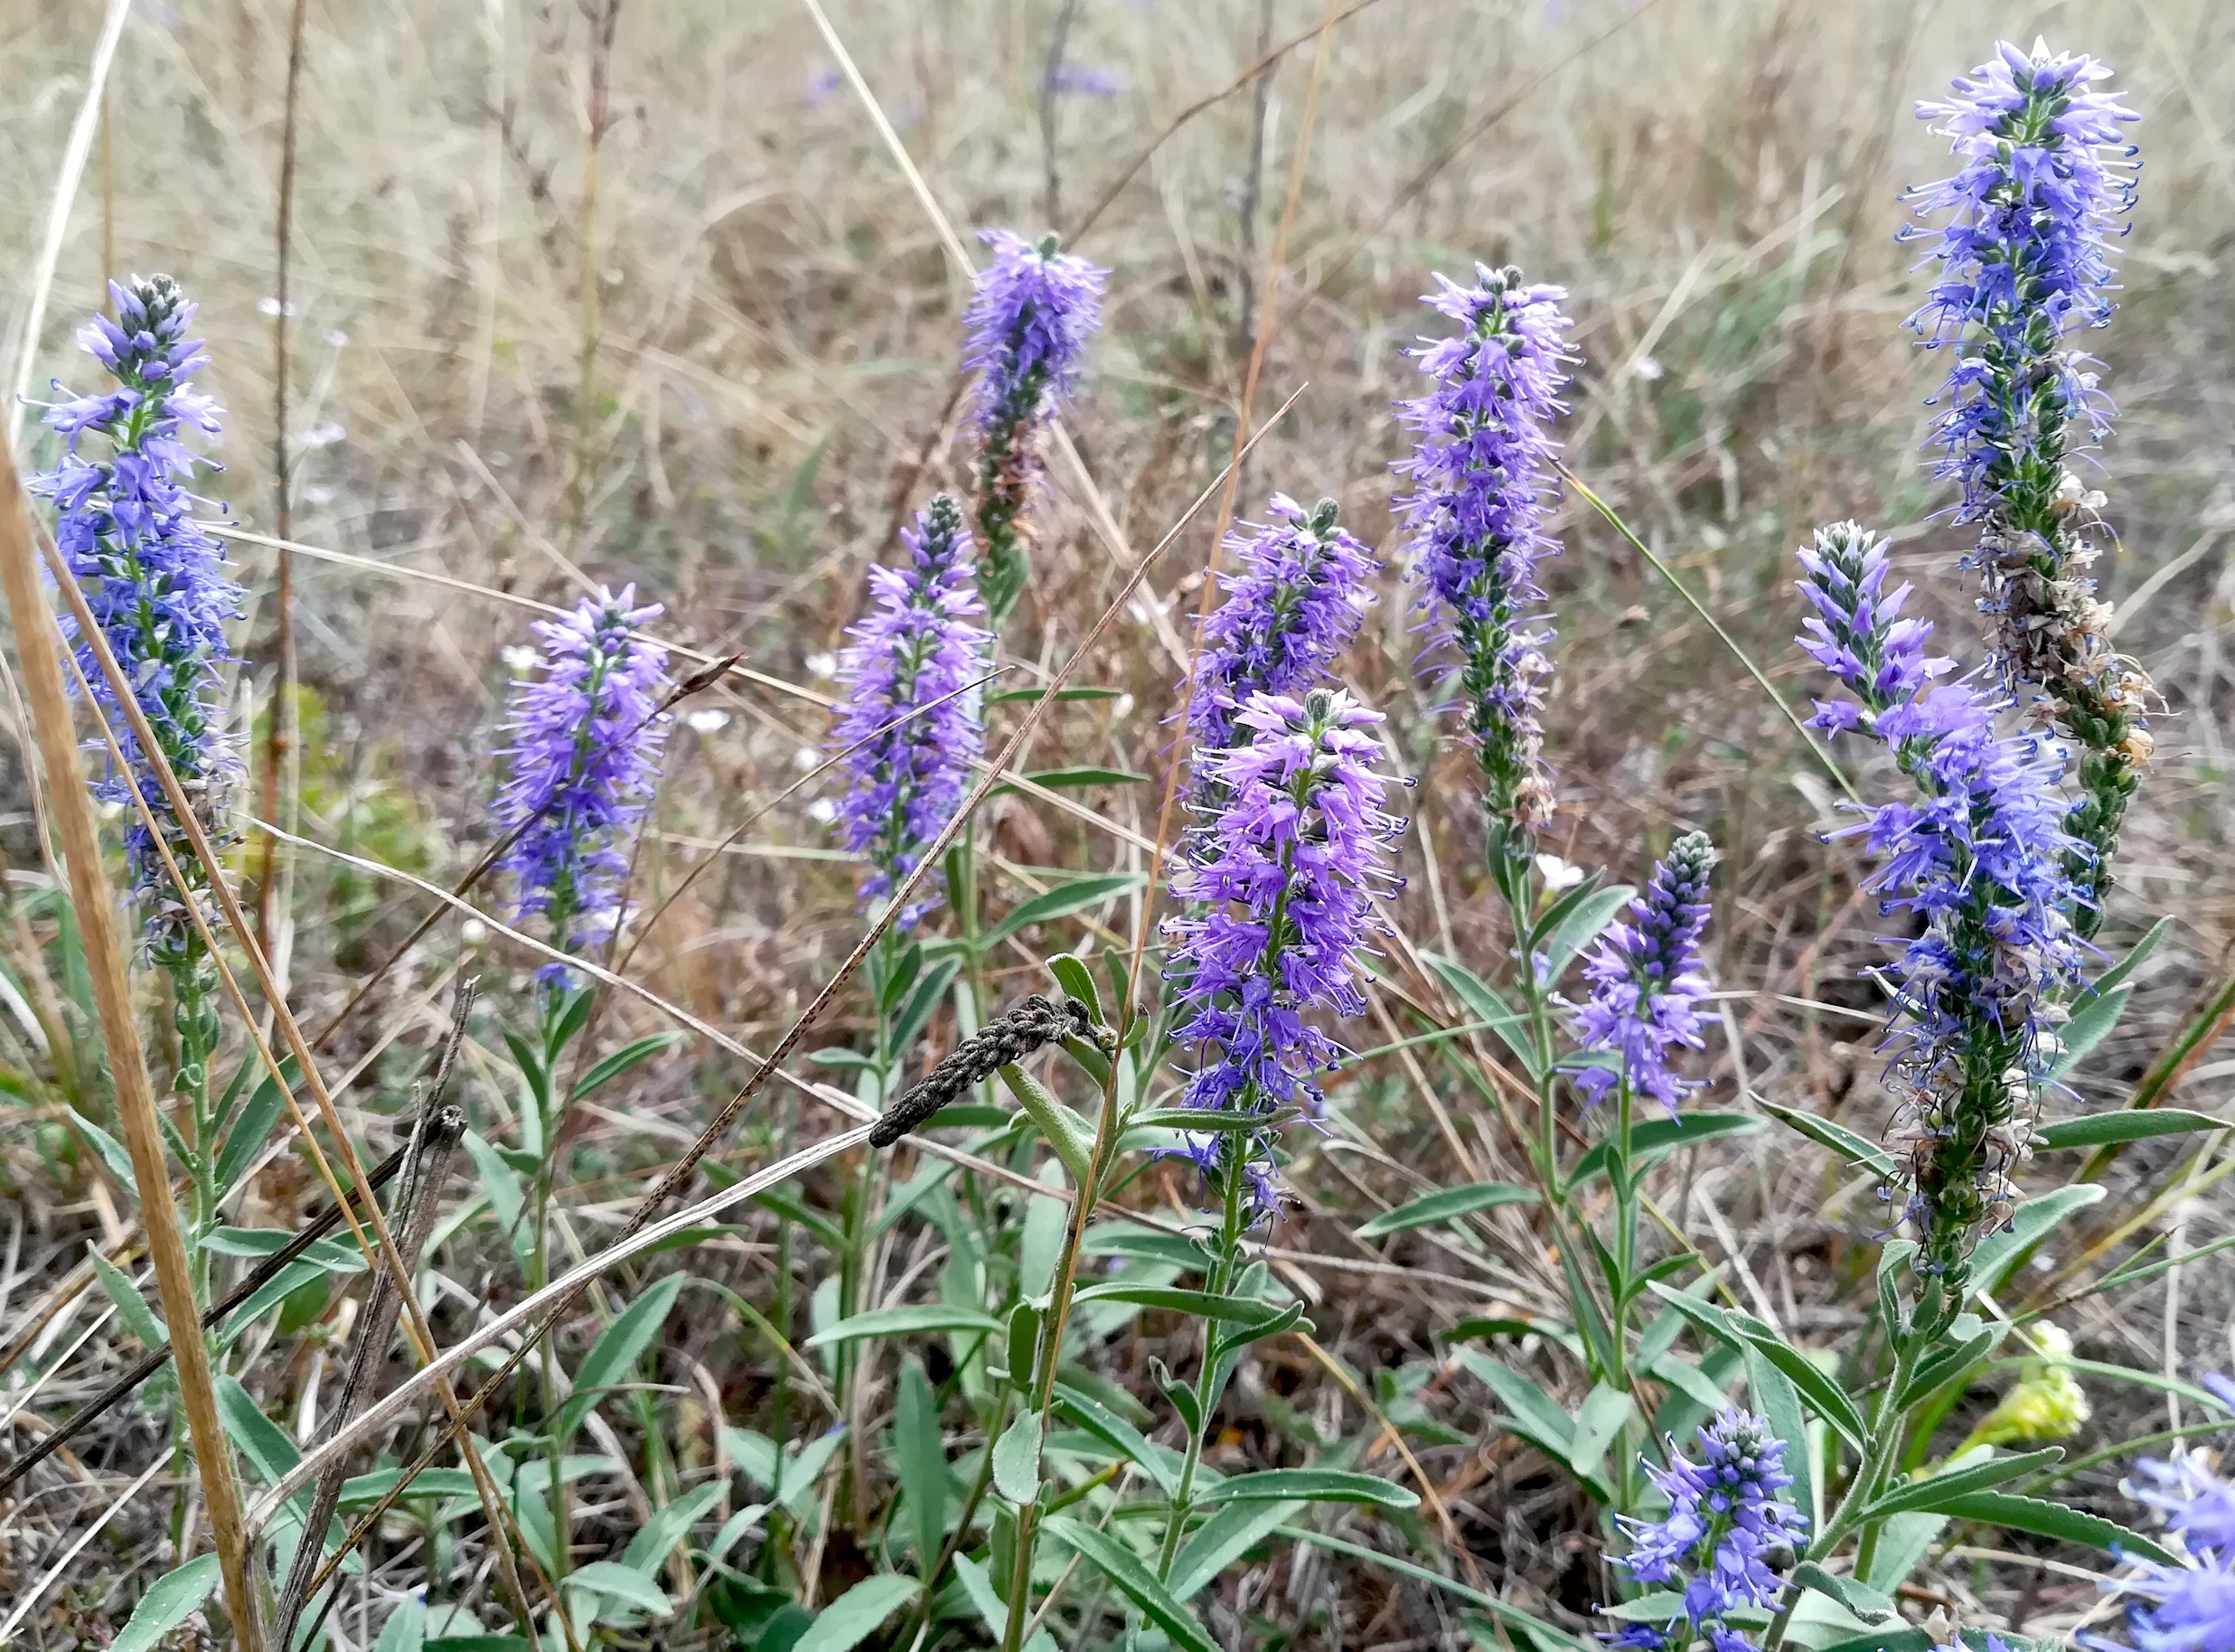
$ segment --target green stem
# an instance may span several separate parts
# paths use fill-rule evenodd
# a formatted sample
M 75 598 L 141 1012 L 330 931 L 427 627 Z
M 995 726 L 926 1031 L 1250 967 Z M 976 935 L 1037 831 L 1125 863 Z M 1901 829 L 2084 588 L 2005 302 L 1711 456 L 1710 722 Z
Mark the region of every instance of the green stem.
M 1190 1511 L 1193 1487 L 1200 1464 L 1204 1441 L 1212 1424 L 1218 1387 L 1217 1361 L 1213 1357 L 1216 1321 L 1205 1320 L 1204 1354 L 1194 1391 L 1199 1426 L 1190 1430 L 1179 1481 L 1170 1502 L 1158 1563 L 1158 1580 L 1168 1581 Z M 1224 1202 L 1219 1249 L 1208 1293 L 1215 1297 L 1225 1296 L 1232 1289 L 1245 1218 L 1242 1159 L 1249 1137 L 1243 1131 L 1226 1131 L 1224 1136 Z

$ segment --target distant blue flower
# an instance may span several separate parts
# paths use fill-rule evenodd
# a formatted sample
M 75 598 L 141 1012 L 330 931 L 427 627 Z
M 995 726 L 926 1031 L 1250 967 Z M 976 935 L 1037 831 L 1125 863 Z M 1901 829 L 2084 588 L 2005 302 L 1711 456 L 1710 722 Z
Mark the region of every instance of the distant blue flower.
M 936 496 L 902 536 L 911 559 L 906 568 L 870 567 L 868 577 L 872 609 L 851 627 L 836 674 L 847 691 L 831 734 L 833 749 L 859 746 L 843 760 L 850 782 L 837 815 L 840 841 L 847 849 L 868 856 L 873 869 L 859 890 L 865 901 L 887 895 L 911 872 L 957 809 L 984 742 L 982 695 L 977 685 L 986 673 L 991 637 L 977 622 L 984 609 L 972 587 L 972 540 L 954 499 L 944 493 Z M 939 901 L 927 878 L 898 921 L 910 927 Z
M 1173 883 L 1173 895 L 1197 908 L 1166 926 L 1173 948 L 1168 975 L 1179 995 L 1174 1039 L 1197 1054 L 1183 1099 L 1188 1106 L 1251 1114 L 1319 1104 L 1318 1077 L 1348 1052 L 1305 1016 L 1316 1010 L 1349 1018 L 1365 1012 L 1356 956 L 1386 928 L 1375 904 L 1395 886 L 1391 863 L 1402 822 L 1385 811 L 1388 782 L 1374 769 L 1382 749 L 1371 731 L 1384 720 L 1339 690 L 1315 690 L 1302 697 L 1256 693 L 1236 715 L 1236 744 L 1222 753 L 1197 752 L 1216 782 L 1216 810 L 1190 841 L 1193 862 Z M 1253 1204 L 1261 1215 L 1272 1207 L 1270 1135 L 1222 1134 L 1198 1139 L 1191 1156 L 1216 1175 L 1230 1144 L 1253 1183 Z
M 2005 1219 L 2014 1194 L 2007 1173 L 2027 1151 L 2039 1090 L 2056 1057 L 2063 1002 L 2080 983 L 2083 952 L 2072 917 L 2083 896 L 2071 872 L 2085 852 L 2071 831 L 2061 751 L 2030 737 L 2000 735 L 1996 716 L 2005 706 L 1967 683 L 1934 681 L 1949 664 L 1925 654 L 1930 625 L 1898 616 L 1903 590 L 1883 598 L 1883 545 L 1851 522 L 1821 530 L 1802 558 L 1805 591 L 1816 610 L 1799 641 L 1854 696 L 1849 702 L 1819 703 L 1818 724 L 1872 735 L 1889 746 L 1919 795 L 1882 803 L 1856 828 L 1881 863 L 1870 880 L 1883 912 L 1910 911 L 1924 920 L 1896 971 L 1897 1079 L 1904 1099 L 1895 1134 L 1911 1190 L 1909 1212 L 1925 1235 L 1925 1268 L 1940 1272 L 1960 1266 L 1969 1238 Z
M 1458 656 L 1448 683 L 1477 746 L 1493 816 L 1526 838 L 1550 819 L 1553 793 L 1542 758 L 1541 711 L 1553 633 L 1536 577 L 1537 561 L 1560 549 L 1543 529 L 1555 490 L 1549 426 L 1563 410 L 1571 323 L 1558 307 L 1567 295 L 1556 286 L 1525 286 L 1519 270 L 1479 268 L 1470 288 L 1437 276 L 1439 290 L 1423 301 L 1462 327 L 1458 336 L 1425 341 L 1413 354 L 1432 385 L 1425 395 L 1398 403 L 1399 414 L 1416 435 L 1413 454 L 1396 467 L 1415 487 L 1399 504 L 1409 519 L 1433 627 Z
M 223 626 L 239 613 L 241 589 L 228 577 L 220 544 L 195 523 L 189 484 L 201 460 L 180 438 L 185 427 L 215 436 L 221 410 L 210 398 L 187 388 L 189 378 L 208 361 L 200 341 L 185 336 L 196 310 L 168 276 L 110 284 L 117 320 L 99 315 L 80 331 L 77 342 L 115 376 L 116 389 L 52 406 L 44 421 L 66 438 L 61 463 L 29 485 L 56 506 L 55 539 L 168 764 L 194 805 L 199 822 L 217 840 L 229 837 L 223 802 L 239 765 L 223 734 L 223 667 L 232 662 Z M 199 864 L 174 816 L 152 760 L 129 729 L 89 641 L 76 638 L 76 660 L 182 869 L 197 878 Z M 192 940 L 185 908 L 164 893 L 165 873 L 154 839 L 127 805 L 125 834 L 132 887 L 150 909 L 149 935 L 159 959 Z M 120 774 L 103 784 L 104 799 L 128 804 L 130 788 Z M 64 617 L 65 634 L 76 637 L 74 621 Z M 89 453 L 89 435 L 102 446 Z
M 1672 1049 L 1702 1047 L 1698 1006 L 1708 991 L 1698 945 L 1709 916 L 1708 881 L 1716 856 L 1707 834 L 1695 831 L 1676 840 L 1657 867 L 1645 894 L 1629 903 L 1629 917 L 1611 925 L 1583 966 L 1592 990 L 1575 1015 L 1575 1033 L 1582 1049 L 1617 1051 L 1634 1094 L 1650 1098 L 1673 1111 L 1690 1087 L 1671 1066 Z M 1617 1084 L 1617 1074 L 1594 1066 L 1576 1074 L 1577 1087 L 1595 1100 Z
M 1063 64 L 1057 68 L 1050 80 L 1050 89 L 1058 93 L 1081 95 L 1101 99 L 1111 99 L 1122 95 L 1124 86 L 1122 79 L 1114 71 L 1099 66 Z
M 1621 1515 L 1617 1521 L 1630 1544 L 1629 1553 L 1618 1560 L 1638 1582 L 1681 1591 L 1685 1617 L 1717 1647 L 1743 1644 L 1722 1618 L 1733 1609 L 1771 1606 L 1783 1584 L 1768 1562 L 1777 1552 L 1802 1547 L 1808 1522 L 1785 1494 L 1794 1480 L 1782 1465 L 1787 1443 L 1771 1431 L 1765 1418 L 1728 1408 L 1695 1432 L 1703 1460 L 1695 1463 L 1671 1447 L 1666 1469 L 1644 1460 L 1647 1474 L 1668 1501 L 1668 1513 L 1656 1521 Z
M 1366 584 L 1381 565 L 1361 543 L 1337 525 L 1334 501 L 1323 501 L 1309 513 L 1286 495 L 1275 494 L 1267 507 L 1274 525 L 1229 535 L 1225 546 L 1230 562 L 1219 576 L 1224 599 L 1205 622 L 1188 716 L 1195 746 L 1218 751 L 1232 743 L 1235 713 L 1251 697 L 1262 691 L 1294 697 L 1319 684 L 1350 646 L 1370 596 Z
M 624 917 L 629 838 L 648 810 L 657 785 L 669 719 L 659 709 L 659 681 L 667 665 L 667 650 L 633 634 L 662 613 L 658 604 L 637 606 L 633 584 L 616 593 L 602 588 L 569 614 L 533 625 L 544 646 L 536 672 L 515 684 L 509 705 L 508 776 L 495 801 L 494 823 L 502 831 L 520 831 L 502 862 L 516 880 L 518 912 L 544 915 L 557 947 L 575 953 L 608 939 Z M 563 981 L 568 971 L 556 964 L 543 972 L 549 981 Z
M 2144 1460 L 2136 1464 L 2153 1483 L 2132 1493 L 2164 1516 L 2181 1564 L 2136 1560 L 2136 1576 L 2105 1583 L 2136 1598 L 2127 1605 L 2127 1642 L 2092 1635 L 2082 1636 L 2082 1645 L 2124 1652 L 2235 1652 L 2235 1490 L 2192 1453 L 2181 1452 L 2170 1462 Z
M 975 411 L 980 437 L 977 516 L 984 548 L 979 578 L 991 624 L 998 630 L 1021 592 L 1027 577 L 1028 510 L 1032 483 L 1040 465 L 1036 442 L 1045 418 L 1074 390 L 1089 341 L 1101 324 L 1101 302 L 1108 271 L 1062 252 L 1053 234 L 1033 243 L 1008 230 L 983 230 L 980 239 L 994 249 L 994 259 L 980 275 L 963 319 L 966 332 L 963 366 L 980 375 Z

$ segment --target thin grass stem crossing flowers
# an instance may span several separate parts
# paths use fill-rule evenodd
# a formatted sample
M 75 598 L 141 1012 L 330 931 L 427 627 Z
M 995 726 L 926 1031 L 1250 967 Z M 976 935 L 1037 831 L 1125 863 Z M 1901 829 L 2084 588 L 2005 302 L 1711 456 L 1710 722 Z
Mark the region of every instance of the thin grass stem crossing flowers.
M 1553 634 L 1536 571 L 1540 559 L 1559 550 L 1544 526 L 1557 484 L 1552 478 L 1550 424 L 1564 408 L 1571 324 L 1561 309 L 1564 288 L 1526 284 L 1518 269 L 1478 267 L 1474 285 L 1464 287 L 1441 276 L 1424 303 L 1462 328 L 1456 336 L 1428 340 L 1411 353 L 1432 384 L 1424 395 L 1398 403 L 1400 416 L 1414 433 L 1413 454 L 1398 467 L 1415 490 L 1399 502 L 1409 519 L 1432 629 L 1456 659 L 1446 685 L 1475 745 L 1492 817 L 1523 847 L 1550 818 L 1554 793 L 1542 755 L 1541 715 Z
M 984 753 L 983 694 L 972 685 L 985 674 L 992 637 L 978 622 L 986 611 L 973 586 L 972 540 L 954 499 L 940 493 L 902 536 L 910 558 L 904 568 L 872 567 L 868 574 L 871 609 L 851 629 L 836 673 L 846 692 L 830 736 L 835 748 L 853 748 L 845 760 L 849 788 L 838 804 L 836 821 L 840 846 L 867 857 L 872 869 L 859 891 L 865 902 L 884 896 L 905 880 L 960 805 L 972 763 Z M 898 917 L 902 928 L 913 927 L 938 901 L 927 881 Z
M 1047 418 L 1075 390 L 1088 343 L 1101 325 L 1101 305 L 1108 271 L 1064 252 L 1053 234 L 1033 242 L 1008 230 L 990 229 L 980 237 L 994 252 L 993 261 L 980 274 L 965 317 L 964 368 L 980 375 L 975 414 L 979 440 L 976 517 L 984 549 L 978 577 L 991 626 L 998 633 L 1028 582 L 1031 494 L 1041 466 L 1038 446 Z
M 2003 42 L 1993 58 L 1954 83 L 1953 96 L 1917 108 L 1950 142 L 1960 166 L 1953 175 L 1909 193 L 1921 223 L 1904 228 L 1937 273 L 1928 299 L 1911 322 L 1930 347 L 1956 351 L 1932 435 L 1939 474 L 1962 485 L 1956 518 L 1981 534 L 1974 557 L 2000 667 L 2031 710 L 2080 745 L 2074 873 L 2089 893 L 2078 922 L 2084 935 L 2098 925 L 2123 812 L 2151 752 L 2146 674 L 2111 648 L 2109 605 L 2096 597 L 2094 533 L 2103 499 L 2074 469 L 2083 451 L 2108 435 L 2112 409 L 2073 333 L 2108 324 L 2115 306 L 2106 241 L 2135 203 L 2135 149 L 2120 128 L 2136 117 L 2100 86 L 2111 70 L 2088 56 L 2052 53 L 2039 41 L 2030 52 Z
M 657 693 L 668 651 L 636 634 L 663 611 L 659 604 L 637 605 L 634 585 L 616 593 L 602 588 L 565 616 L 534 624 L 544 647 L 532 673 L 517 683 L 511 696 L 507 778 L 495 802 L 494 822 L 502 832 L 522 827 L 503 862 L 515 879 L 519 915 L 541 914 L 559 948 L 576 953 L 606 941 L 623 923 L 629 860 L 624 847 L 648 811 L 656 788 L 669 725 Z M 549 964 L 541 973 L 548 981 L 563 984 L 564 967 Z

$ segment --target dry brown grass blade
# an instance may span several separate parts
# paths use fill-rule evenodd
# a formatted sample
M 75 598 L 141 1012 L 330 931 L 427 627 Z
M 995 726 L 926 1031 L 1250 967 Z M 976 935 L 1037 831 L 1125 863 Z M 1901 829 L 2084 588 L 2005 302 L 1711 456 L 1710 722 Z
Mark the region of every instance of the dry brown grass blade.
M 222 862 L 169 763 L 68 563 L 42 528 L 37 539 L 51 574 L 165 795 L 170 812 L 203 868 L 226 925 L 257 976 L 260 991 L 334 1142 L 374 1237 L 369 1244 L 333 1171 L 324 1157 L 277 1058 L 256 1025 L 254 1015 L 203 911 L 173 855 L 163 829 L 105 718 L 100 727 L 117 774 L 123 778 L 164 867 L 258 1056 L 370 1265 L 388 1272 L 398 1283 L 407 1318 L 408 1338 L 422 1363 L 434 1357 L 435 1341 L 370 1181 L 306 1043 L 225 877 Z M 531 1607 L 518 1577 L 508 1540 L 509 1513 L 480 1460 L 470 1450 L 466 1455 L 495 1544 L 499 1564 L 523 1626 L 532 1621 Z M 89 700 L 93 697 L 72 656 L 70 664 Z M 445 1384 L 441 1388 L 455 1414 L 456 1401 Z M 199 1350 L 199 1342 L 188 1338 L 180 1346 Z M 183 1387 L 187 1355 L 179 1355 Z M 177 1323 L 193 1323 L 192 1310 Z
M 71 892 L 122 1125 L 141 1196 L 143 1218 L 165 1322 L 187 1332 L 177 1338 L 176 1374 L 236 1638 L 246 1652 L 259 1652 L 264 1639 L 230 1450 L 217 1409 L 207 1349 L 192 1331 L 200 1316 L 172 1187 L 155 1101 L 134 1013 L 114 896 L 108 880 L 89 793 L 80 763 L 53 617 L 40 589 L 29 507 L 9 454 L 0 448 L 0 568 L 56 826 L 62 841 Z

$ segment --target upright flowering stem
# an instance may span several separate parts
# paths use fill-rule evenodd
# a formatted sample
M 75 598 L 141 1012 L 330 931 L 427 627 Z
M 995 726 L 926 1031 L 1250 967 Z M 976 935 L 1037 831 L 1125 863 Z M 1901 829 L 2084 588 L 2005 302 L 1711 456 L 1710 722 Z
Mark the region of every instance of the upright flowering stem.
M 1518 269 L 1478 268 L 1476 284 L 1463 288 L 1442 276 L 1425 303 L 1461 326 L 1458 335 L 1426 341 L 1412 353 L 1432 385 L 1423 396 L 1398 403 L 1399 414 L 1416 434 L 1413 455 L 1398 466 L 1415 490 L 1400 502 L 1409 519 L 1432 625 L 1455 660 L 1447 684 L 1474 742 L 1494 833 L 1517 856 L 1525 856 L 1553 809 L 1551 783 L 1542 757 L 1541 711 L 1553 633 L 1535 574 L 1538 560 L 1560 549 L 1543 528 L 1557 486 L 1552 476 L 1550 424 L 1564 409 L 1569 321 L 1558 307 L 1567 295 L 1557 286 L 1525 285 Z
M 1698 946 L 1709 916 L 1708 883 L 1716 855 L 1706 833 L 1695 831 L 1679 838 L 1656 868 L 1646 893 L 1630 903 L 1628 917 L 1612 923 L 1583 965 L 1592 990 L 1573 1018 L 1580 1047 L 1617 1055 L 1620 1070 L 1589 1066 L 1576 1075 L 1577 1087 L 1593 1101 L 1615 1091 L 1619 1109 L 1611 1135 L 1611 1177 L 1616 1196 L 1615 1255 L 1619 1278 L 1627 1281 L 1635 1274 L 1638 1192 L 1630 1150 L 1634 1100 L 1644 1094 L 1673 1112 L 1685 1093 L 1695 1086 L 1680 1078 L 1672 1064 L 1671 1051 L 1702 1045 L 1698 1006 L 1708 991 Z M 1611 1350 L 1616 1385 L 1628 1387 L 1627 1328 L 1631 1300 L 1626 1292 L 1617 1297 Z
M 960 805 L 972 765 L 984 748 L 982 698 L 974 685 L 985 671 L 992 638 L 976 623 L 985 610 L 972 588 L 972 538 L 951 495 L 937 495 L 903 537 L 910 559 L 905 568 L 871 567 L 869 577 L 872 608 L 850 629 L 837 674 L 846 691 L 831 735 L 835 748 L 857 747 L 845 759 L 849 786 L 836 814 L 840 843 L 869 859 L 872 869 L 860 888 L 865 901 L 886 895 L 905 878 Z M 928 892 L 900 915 L 900 927 L 912 927 L 938 898 Z
M 1931 625 L 1901 616 L 1910 587 L 1886 590 L 1887 554 L 1880 538 L 1851 521 L 1822 529 L 1801 555 L 1803 593 L 1815 610 L 1799 641 L 1850 697 L 1817 703 L 1816 726 L 1881 739 L 1916 786 L 1919 799 L 1885 802 L 1857 829 L 1882 862 L 1872 882 L 1885 909 L 1913 912 L 1924 924 L 1897 965 L 1894 1080 L 1902 1096 L 1894 1132 L 1909 1194 L 1907 1214 L 1921 1235 L 1923 1272 L 1942 1277 L 1946 1311 L 1961 1306 L 1969 1246 L 1982 1230 L 2005 1219 L 2014 1195 L 2008 1175 L 2028 1152 L 2042 1086 L 2055 1058 L 2063 1003 L 2080 985 L 2082 953 L 2072 916 L 2088 894 L 2071 878 L 2073 860 L 2086 852 L 2070 830 L 2059 754 L 2031 737 L 1996 732 L 1998 703 L 1964 683 L 1939 682 L 1950 662 L 1926 654 Z
M 45 421 L 66 438 L 61 463 L 29 485 L 56 506 L 55 538 L 156 739 L 157 752 L 145 751 L 125 721 L 89 639 L 76 638 L 77 660 L 133 774 L 113 775 L 99 788 L 106 802 L 127 802 L 136 781 L 189 887 L 172 889 L 154 835 L 128 811 L 125 837 L 131 887 L 145 914 L 148 955 L 169 976 L 179 1054 L 175 1084 L 187 1104 L 197 1230 L 216 1218 L 208 1066 L 220 1036 L 213 970 L 185 903 L 206 901 L 208 871 L 192 849 L 155 773 L 158 761 L 172 769 L 213 843 L 233 837 L 224 804 L 239 766 L 223 730 L 223 669 L 233 662 L 223 624 L 238 613 L 240 590 L 228 577 L 218 543 L 193 521 L 190 484 L 200 460 L 180 439 L 186 427 L 214 436 L 221 409 L 187 382 L 209 359 L 187 332 L 196 310 L 166 275 L 110 284 L 117 319 L 98 316 L 80 332 L 78 343 L 115 377 L 116 388 L 51 407 Z
M 1373 769 L 1381 746 L 1370 732 L 1383 718 L 1338 690 L 1315 690 L 1301 697 L 1256 692 L 1234 715 L 1235 745 L 1222 753 L 1198 752 L 1217 801 L 1190 848 L 1193 862 L 1172 887 L 1195 910 L 1168 926 L 1173 951 L 1169 972 L 1180 994 L 1175 1040 L 1197 1055 L 1182 1099 L 1191 1108 L 1268 1120 L 1260 1128 L 1228 1128 L 1194 1137 L 1188 1152 L 1219 1192 L 1223 1216 L 1210 1291 L 1220 1295 L 1233 1287 L 1244 1231 L 1276 1209 L 1275 1116 L 1288 1109 L 1315 1112 L 1321 1101 L 1317 1075 L 1334 1066 L 1346 1051 L 1304 1016 L 1314 1010 L 1348 1017 L 1365 1012 L 1357 957 L 1385 927 L 1375 903 L 1395 885 L 1391 863 L 1401 822 L 1385 812 L 1387 782 Z M 1222 1375 L 1207 1347 L 1196 1390 L 1196 1411 L 1159 1567 L 1167 1575 L 1188 1515 L 1204 1431 L 1210 1426 Z
M 1033 243 L 1007 230 L 988 230 L 980 238 L 994 250 L 994 260 L 980 274 L 965 318 L 964 367 L 980 374 L 976 414 L 979 442 L 976 513 L 984 552 L 978 579 L 991 625 L 998 634 L 1028 583 L 1031 494 L 1041 464 L 1038 447 L 1047 417 L 1074 390 L 1088 343 L 1101 324 L 1101 302 L 1108 271 L 1062 252 L 1053 234 Z
M 1962 483 L 1957 520 L 1977 527 L 1977 567 L 2002 670 L 2031 709 L 2078 744 L 2081 804 L 2071 819 L 2071 873 L 2083 893 L 2077 925 L 2084 937 L 2099 925 L 2122 818 L 2152 746 L 2145 718 L 2148 679 L 2110 646 L 2110 605 L 2094 596 L 2092 529 L 2102 500 L 2072 468 L 2080 452 L 2108 434 L 2111 409 L 2071 333 L 2107 324 L 2114 309 L 2105 239 L 2135 201 L 2133 150 L 2118 129 L 2136 117 L 2098 86 L 2111 71 L 2092 59 L 2003 43 L 1943 101 L 1920 103 L 1918 113 L 1950 139 L 1959 171 L 1909 196 L 1924 224 L 1903 232 L 1921 240 L 1937 279 L 1911 324 L 1931 347 L 1956 351 L 1932 438 L 1939 473 Z
M 1460 328 L 1455 336 L 1429 339 L 1412 353 L 1430 384 L 1424 395 L 1398 403 L 1399 415 L 1415 434 L 1413 455 L 1397 467 L 1414 489 L 1399 502 L 1410 522 L 1432 634 L 1450 662 L 1444 683 L 1473 743 L 1485 789 L 1491 871 L 1513 917 L 1521 991 L 1537 1054 L 1538 1172 L 1548 1189 L 1557 1183 L 1552 1021 L 1545 990 L 1530 957 L 1536 898 L 1531 884 L 1531 851 L 1554 807 L 1551 776 L 1543 758 L 1541 714 L 1553 633 L 1535 570 L 1541 558 L 1559 549 L 1544 527 L 1555 491 L 1550 423 L 1564 410 L 1570 322 L 1561 310 L 1564 289 L 1526 283 L 1519 269 L 1478 267 L 1470 287 L 1443 278 L 1423 302 Z

